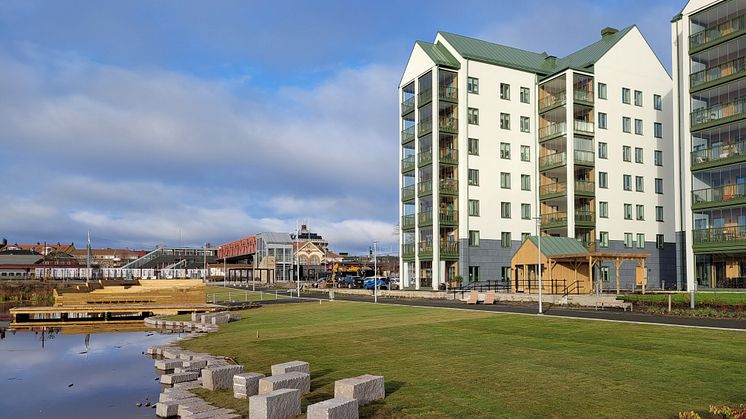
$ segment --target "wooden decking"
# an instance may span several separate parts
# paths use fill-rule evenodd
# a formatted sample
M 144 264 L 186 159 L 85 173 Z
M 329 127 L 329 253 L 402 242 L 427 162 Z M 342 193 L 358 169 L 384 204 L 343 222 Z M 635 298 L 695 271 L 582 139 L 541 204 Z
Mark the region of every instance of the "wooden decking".
M 110 322 L 140 322 L 146 317 L 157 315 L 173 315 L 197 312 L 213 311 L 222 307 L 218 305 L 202 303 L 202 304 L 162 305 L 102 305 L 35 307 L 18 307 L 10 310 L 12 321 L 10 326 L 22 326 L 43 324 L 48 326 L 61 325 L 73 323 L 78 324 L 92 324 Z

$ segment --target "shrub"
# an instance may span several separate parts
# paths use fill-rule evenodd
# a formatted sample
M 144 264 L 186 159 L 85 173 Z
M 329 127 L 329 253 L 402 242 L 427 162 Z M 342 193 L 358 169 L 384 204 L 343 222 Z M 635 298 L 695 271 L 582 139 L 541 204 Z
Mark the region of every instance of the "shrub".
M 700 415 L 693 411 L 688 411 L 690 412 L 679 412 L 679 416 L 678 414 L 679 419 L 701 419 Z
M 711 405 L 709 411 L 717 417 L 727 419 L 746 419 L 746 405 L 742 404 L 740 406 L 736 407 L 723 406 Z

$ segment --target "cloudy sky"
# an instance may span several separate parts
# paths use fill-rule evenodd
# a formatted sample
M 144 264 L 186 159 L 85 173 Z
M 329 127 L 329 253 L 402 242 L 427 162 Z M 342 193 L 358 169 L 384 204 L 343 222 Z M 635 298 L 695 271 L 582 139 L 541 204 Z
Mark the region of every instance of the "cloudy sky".
M 293 231 L 297 220 L 306 220 L 339 251 L 365 252 L 373 240 L 395 249 L 398 214 L 398 163 L 397 84 L 415 39 L 431 41 L 440 29 L 561 57 L 598 39 L 601 27 L 637 24 L 666 67 L 670 68 L 670 18 L 682 8 L 685 0 L 581 0 L 504 2 L 380 1 L 132 1 L 127 2 L 0 0 L 0 236 L 12 242 L 83 242 L 89 230 L 95 246 L 150 248 L 156 244 L 220 243 L 259 231 Z

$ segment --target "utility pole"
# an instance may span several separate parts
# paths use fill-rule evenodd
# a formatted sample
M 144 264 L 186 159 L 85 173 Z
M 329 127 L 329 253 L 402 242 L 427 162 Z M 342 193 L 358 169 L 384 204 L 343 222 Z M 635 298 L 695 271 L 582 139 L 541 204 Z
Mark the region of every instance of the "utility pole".
M 296 250 L 295 254 L 296 264 L 297 291 L 297 297 L 300 298 L 300 274 L 299 243 L 299 229 L 298 222 L 296 222 L 296 227 L 295 244 Z
M 205 243 L 203 247 L 203 282 L 206 282 L 207 276 L 207 262 L 206 258 L 207 252 L 207 243 Z
M 88 231 L 87 238 L 87 248 L 86 263 L 87 267 L 86 272 L 86 285 L 88 285 L 90 280 L 91 272 L 91 248 L 90 231 Z

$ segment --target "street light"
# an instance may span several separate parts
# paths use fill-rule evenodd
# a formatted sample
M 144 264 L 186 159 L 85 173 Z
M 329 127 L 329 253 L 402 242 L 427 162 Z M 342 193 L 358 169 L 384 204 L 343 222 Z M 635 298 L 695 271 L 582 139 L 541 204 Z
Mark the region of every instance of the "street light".
M 226 279 L 227 275 L 226 264 L 226 258 L 225 254 L 222 250 L 222 246 L 220 246 L 219 245 L 218 250 L 221 254 L 223 258 L 224 264 L 224 268 L 223 273 L 224 273 L 223 277 L 224 279 L 223 283 L 223 287 L 226 287 Z
M 374 302 L 377 303 L 377 291 L 378 287 L 377 266 L 377 241 L 374 241 L 374 279 L 373 277 L 374 283 Z

